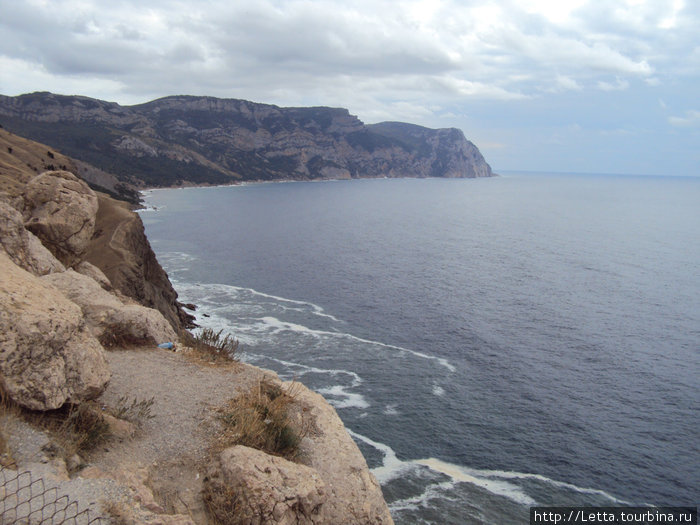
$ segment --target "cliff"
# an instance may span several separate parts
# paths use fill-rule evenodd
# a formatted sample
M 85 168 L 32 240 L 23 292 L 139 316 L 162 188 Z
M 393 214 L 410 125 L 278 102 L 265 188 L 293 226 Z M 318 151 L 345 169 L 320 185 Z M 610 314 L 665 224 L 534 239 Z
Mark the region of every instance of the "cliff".
M 392 519 L 377 482 L 334 409 L 322 397 L 297 384 L 283 383 L 272 373 L 233 361 L 216 366 L 209 356 L 185 345 L 193 340 L 177 336 L 183 324 L 175 293 L 152 253 L 138 216 L 125 205 L 95 191 L 68 170 L 71 159 L 0 129 L 0 319 L 0 493 L 5 501 L 26 501 L 20 505 L 2 505 L 0 522 L 22 522 L 30 513 L 63 512 L 66 520 L 78 514 L 86 522 L 100 514 L 122 524 L 188 525 L 210 523 L 392 524 Z M 222 410 L 248 392 L 257 393 L 270 388 L 286 399 L 290 424 L 285 432 L 298 432 L 297 454 L 286 459 L 236 443 L 237 435 L 227 436 Z M 60 162 L 61 169 L 39 170 L 47 158 Z M 158 343 L 175 340 L 177 352 L 157 348 Z
M 410 124 L 389 122 L 367 126 L 345 109 L 324 107 L 286 108 L 242 100 L 207 97 L 173 96 L 134 106 L 125 106 L 84 97 L 35 93 L 16 97 L 0 96 L 0 122 L 7 129 L 50 145 L 104 172 L 115 174 L 123 184 L 166 186 L 189 184 L 221 184 L 247 180 L 304 180 L 371 177 L 479 177 L 492 175 L 491 169 L 477 148 L 457 129 L 430 129 Z
M 140 217 L 130 210 L 129 205 L 100 192 L 94 192 L 87 188 L 83 188 L 71 198 L 78 214 L 88 205 L 77 202 L 75 195 L 94 195 L 93 203 L 94 209 L 89 218 L 90 227 L 83 230 L 83 243 L 78 252 L 72 246 L 64 250 L 51 239 L 56 235 L 63 241 L 66 234 L 50 231 L 54 227 L 43 226 L 38 222 L 29 226 L 64 264 L 75 266 L 82 262 L 89 262 L 101 270 L 109 279 L 113 288 L 147 306 L 155 308 L 163 314 L 176 332 L 191 326 L 192 318 L 185 312 L 177 301 L 177 295 L 165 272 L 159 264 L 146 238 Z M 41 200 L 52 201 L 51 194 L 39 195 L 32 189 L 33 199 L 27 199 L 27 185 L 43 171 L 61 170 L 67 172 L 81 172 L 76 161 L 44 145 L 17 136 L 0 128 L 0 190 L 11 201 L 28 214 L 30 208 L 38 208 Z M 46 209 L 46 217 L 56 219 L 57 209 Z M 68 223 L 77 220 L 75 214 L 63 218 Z M 58 187 L 53 188 L 57 200 L 62 193 Z M 53 207 L 62 208 L 58 200 Z M 49 177 L 48 181 L 55 183 L 57 179 Z

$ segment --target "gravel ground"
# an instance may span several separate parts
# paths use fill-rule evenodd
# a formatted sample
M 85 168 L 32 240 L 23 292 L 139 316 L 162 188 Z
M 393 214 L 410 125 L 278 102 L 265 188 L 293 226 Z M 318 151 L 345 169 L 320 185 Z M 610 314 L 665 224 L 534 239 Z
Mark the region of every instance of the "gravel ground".
M 196 523 L 207 523 L 201 496 L 201 480 L 208 449 L 217 427 L 213 409 L 257 382 L 266 372 L 254 367 L 238 363 L 219 366 L 199 361 L 185 354 L 159 349 L 143 348 L 106 352 L 112 375 L 109 385 L 98 401 L 107 410 L 117 408 L 121 398 L 140 401 L 153 400 L 149 418 L 141 418 L 134 437 L 119 439 L 114 438 L 82 458 L 88 466 L 69 479 L 63 461 L 46 452 L 49 437 L 11 415 L 0 421 L 19 471 L 31 470 L 33 478 L 42 479 L 48 488 L 56 487 L 58 492 L 79 503 L 81 509 L 93 509 L 95 513 L 103 515 L 106 501 L 121 502 L 134 510 L 137 522 L 148 519 L 138 512 L 148 512 L 189 515 Z

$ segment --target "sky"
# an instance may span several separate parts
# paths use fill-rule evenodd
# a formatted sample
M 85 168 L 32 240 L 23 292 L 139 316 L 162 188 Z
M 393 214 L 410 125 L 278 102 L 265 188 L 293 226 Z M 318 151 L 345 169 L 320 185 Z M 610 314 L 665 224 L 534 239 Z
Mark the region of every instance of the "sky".
M 0 94 L 12 96 L 37 91 L 87 96 L 129 105 L 177 94 L 238 98 L 283 106 L 343 106 L 367 124 L 394 119 L 435 128 L 458 127 L 477 145 L 496 172 L 510 170 L 700 176 L 700 0 L 254 0 L 0 0 Z

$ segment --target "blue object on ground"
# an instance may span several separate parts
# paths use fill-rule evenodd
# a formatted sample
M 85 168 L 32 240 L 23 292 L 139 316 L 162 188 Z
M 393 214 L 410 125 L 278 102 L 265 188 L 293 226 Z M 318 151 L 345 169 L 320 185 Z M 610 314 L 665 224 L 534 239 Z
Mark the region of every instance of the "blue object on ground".
M 158 345 L 159 348 L 170 349 L 171 349 L 174 347 L 174 343 L 170 342 L 165 342 L 167 343 L 162 343 Z

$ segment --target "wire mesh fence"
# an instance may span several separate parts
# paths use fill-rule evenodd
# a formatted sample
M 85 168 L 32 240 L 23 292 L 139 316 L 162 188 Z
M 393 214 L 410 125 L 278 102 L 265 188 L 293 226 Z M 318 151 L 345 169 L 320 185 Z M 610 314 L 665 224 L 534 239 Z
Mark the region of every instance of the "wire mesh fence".
M 88 509 L 80 510 L 78 503 L 72 500 L 66 495 L 59 495 L 57 487 L 47 487 L 43 478 L 33 476 L 30 471 L 17 471 L 0 467 L 0 525 L 31 525 L 40 524 L 63 525 L 107 525 L 109 520 L 100 516 L 96 516 Z

